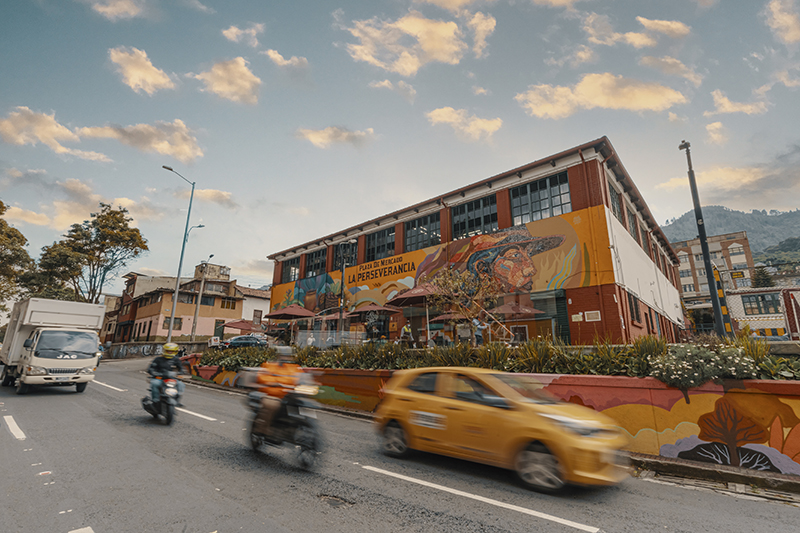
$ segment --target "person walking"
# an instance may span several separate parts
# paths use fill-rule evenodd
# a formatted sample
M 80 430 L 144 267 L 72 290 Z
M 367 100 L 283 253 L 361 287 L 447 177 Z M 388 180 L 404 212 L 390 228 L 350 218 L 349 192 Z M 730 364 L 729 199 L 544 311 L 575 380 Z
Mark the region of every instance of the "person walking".
M 488 326 L 483 322 L 476 317 L 474 317 L 472 322 L 475 329 L 476 346 L 480 346 L 484 344 L 483 332 Z

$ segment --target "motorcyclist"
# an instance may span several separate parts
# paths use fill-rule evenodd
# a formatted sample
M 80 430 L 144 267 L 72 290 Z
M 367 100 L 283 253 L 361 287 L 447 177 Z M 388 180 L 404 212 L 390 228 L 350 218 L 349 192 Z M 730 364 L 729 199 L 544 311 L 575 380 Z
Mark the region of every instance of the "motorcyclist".
M 152 401 L 155 403 L 159 402 L 160 398 L 161 380 L 169 375 L 167 374 L 174 369 L 179 374 L 184 372 L 183 364 L 178 355 L 180 350 L 178 345 L 174 343 L 165 343 L 162 348 L 162 354 L 153 359 L 148 369 L 148 374 L 152 375 L 150 381 L 151 387 Z M 177 380 L 178 398 L 178 406 L 182 405 L 180 402 L 185 386 L 182 381 Z
M 266 427 L 271 427 L 274 418 L 281 408 L 283 399 L 294 387 L 303 376 L 304 372 L 300 366 L 294 362 L 290 347 L 278 347 L 279 352 L 277 360 L 263 363 L 256 379 L 256 383 L 260 391 L 272 397 L 263 402 L 263 417 Z

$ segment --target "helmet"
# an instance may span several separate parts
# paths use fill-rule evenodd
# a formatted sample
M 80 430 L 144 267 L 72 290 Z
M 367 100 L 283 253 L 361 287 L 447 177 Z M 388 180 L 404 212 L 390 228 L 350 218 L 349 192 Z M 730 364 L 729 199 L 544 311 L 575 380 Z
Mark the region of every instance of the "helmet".
M 162 356 L 169 359 L 177 355 L 179 350 L 179 346 L 175 343 L 167 343 L 163 345 Z

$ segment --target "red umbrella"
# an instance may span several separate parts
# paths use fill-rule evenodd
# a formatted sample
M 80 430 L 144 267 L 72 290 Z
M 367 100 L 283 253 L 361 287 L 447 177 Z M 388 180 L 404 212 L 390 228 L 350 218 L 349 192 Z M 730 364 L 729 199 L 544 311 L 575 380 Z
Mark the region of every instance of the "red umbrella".
M 436 322 L 457 321 L 464 321 L 469 319 L 463 315 L 459 313 L 448 313 L 438 316 L 430 321 L 432 322 Z
M 381 306 L 374 304 L 368 304 L 368 305 L 361 307 L 351 311 L 351 315 L 370 312 L 378 312 L 393 313 L 401 311 L 398 307 L 388 306 Z
M 263 332 L 265 328 L 258 324 L 254 324 L 250 321 L 246 320 L 239 320 L 230 322 L 224 324 L 224 327 L 233 329 L 237 329 L 245 331 Z
M 264 315 L 264 318 L 267 318 L 277 320 L 291 320 L 301 318 L 306 318 L 315 317 L 314 313 L 297 304 L 292 304 L 288 306 Z
M 425 284 L 414 287 L 399 294 L 386 302 L 387 305 L 391 305 L 399 307 L 406 307 L 424 305 L 427 297 L 434 293 L 434 289 L 430 284 Z
M 512 302 L 513 303 L 507 303 L 497 307 L 489 311 L 490 313 L 508 315 L 524 315 L 531 316 L 545 312 L 531 307 L 529 307 L 520 305 Z

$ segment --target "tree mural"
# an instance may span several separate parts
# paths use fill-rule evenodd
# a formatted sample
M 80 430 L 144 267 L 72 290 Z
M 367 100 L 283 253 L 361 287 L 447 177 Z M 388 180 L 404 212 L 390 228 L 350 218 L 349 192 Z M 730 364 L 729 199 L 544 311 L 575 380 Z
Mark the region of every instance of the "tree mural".
M 698 424 L 701 430 L 698 436 L 701 440 L 713 442 L 720 442 L 726 445 L 729 454 L 730 466 L 740 466 L 738 447 L 748 443 L 760 443 L 767 440 L 767 432 L 762 426 L 737 411 L 733 404 L 723 397 L 716 402 L 714 411 L 700 417 Z

